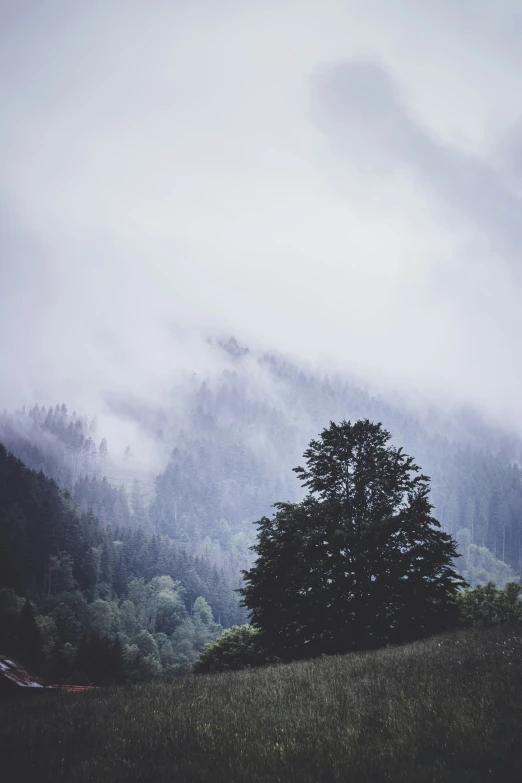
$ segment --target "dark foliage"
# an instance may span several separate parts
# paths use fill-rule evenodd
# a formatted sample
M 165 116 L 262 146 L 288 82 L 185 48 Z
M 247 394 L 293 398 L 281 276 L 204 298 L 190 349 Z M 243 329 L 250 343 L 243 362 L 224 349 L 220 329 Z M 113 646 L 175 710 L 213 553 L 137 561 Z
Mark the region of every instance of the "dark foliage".
M 364 420 L 330 425 L 304 454 L 308 467 L 295 469 L 309 493 L 301 504 L 278 503 L 275 517 L 260 520 L 255 565 L 245 573 L 245 587 L 240 590 L 246 606 L 252 611 L 252 623 L 262 631 L 263 643 L 276 654 L 291 658 L 343 652 L 411 640 L 456 625 L 457 615 L 454 597 L 464 582 L 451 567 L 457 551 L 450 535 L 441 531 L 439 523 L 431 515 L 428 480 L 401 450 L 387 444 L 391 436 L 381 425 Z
M 277 658 L 268 654 L 263 648 L 259 631 L 250 625 L 233 626 L 233 627 L 224 631 L 214 642 L 207 644 L 193 665 L 193 671 L 198 674 L 222 672 L 260 666 L 278 662 Z
M 94 682 L 121 680 L 120 661 L 125 655 L 136 679 L 144 673 L 187 669 L 205 642 L 215 638 L 221 627 L 243 621 L 245 615 L 234 592 L 235 584 L 204 555 L 191 555 L 177 543 L 132 526 L 102 525 L 90 510 L 80 514 L 69 495 L 43 474 L 31 470 L 0 446 L 0 652 L 17 656 L 35 671 L 41 671 L 54 680 L 77 678 L 82 675 Z M 163 637 L 166 628 L 176 638 L 154 647 L 153 660 L 141 668 L 134 652 L 134 638 L 143 630 Z M 210 623 L 201 630 L 191 614 L 198 600 L 203 601 L 202 611 L 214 612 L 221 624 Z M 170 606 L 176 606 L 175 621 L 162 620 Z
M 490 627 L 496 625 L 508 625 L 512 626 L 522 624 L 522 603 L 520 599 L 521 586 L 517 583 L 513 582 L 508 583 L 504 589 L 499 589 L 491 582 L 485 585 L 479 585 L 472 589 L 462 591 L 457 597 L 457 601 L 460 612 L 460 618 L 463 625 L 468 626 Z
M 17 642 L 15 650 L 19 655 L 20 659 L 32 670 L 37 672 L 41 671 L 44 662 L 43 639 L 38 625 L 35 611 L 31 602 L 27 599 L 21 611 L 17 637 Z
M 81 677 L 83 675 L 86 681 L 101 685 L 121 683 L 125 681 L 124 658 L 122 644 L 118 638 L 114 639 L 97 635 L 92 635 L 83 639 L 78 650 L 75 662 L 75 666 Z

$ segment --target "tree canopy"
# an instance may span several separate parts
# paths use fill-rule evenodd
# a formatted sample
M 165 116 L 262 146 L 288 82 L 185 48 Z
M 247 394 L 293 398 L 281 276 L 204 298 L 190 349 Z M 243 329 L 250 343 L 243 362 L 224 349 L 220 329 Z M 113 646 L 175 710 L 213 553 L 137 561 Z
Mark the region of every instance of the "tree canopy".
M 103 683 L 147 679 L 158 674 L 172 676 L 186 672 L 201 649 L 220 634 L 223 625 L 231 625 L 245 617 L 226 575 L 206 556 L 193 555 L 174 542 L 132 526 L 102 525 L 89 508 L 84 514 L 75 507 L 70 496 L 43 474 L 29 469 L 0 445 L 0 653 L 15 657 L 52 682 L 67 681 Z
M 270 651 L 287 658 L 342 652 L 401 642 L 440 631 L 453 624 L 457 614 L 455 595 L 465 583 L 452 566 L 457 554 L 453 538 L 440 530 L 440 524 L 431 514 L 428 479 L 402 450 L 389 444 L 390 435 L 380 424 L 367 421 L 331 423 L 305 452 L 306 467 L 294 468 L 309 493 L 301 503 L 277 503 L 275 516 L 258 521 L 257 559 L 251 569 L 244 572 L 243 603 L 251 612 L 251 623 L 261 631 L 263 643 Z
M 260 643 L 260 632 L 251 625 L 246 624 L 241 626 L 235 626 L 226 630 L 214 641 L 206 644 L 193 666 L 193 671 L 198 674 L 222 672 L 243 669 L 277 662 L 277 658 L 271 658 L 263 649 Z

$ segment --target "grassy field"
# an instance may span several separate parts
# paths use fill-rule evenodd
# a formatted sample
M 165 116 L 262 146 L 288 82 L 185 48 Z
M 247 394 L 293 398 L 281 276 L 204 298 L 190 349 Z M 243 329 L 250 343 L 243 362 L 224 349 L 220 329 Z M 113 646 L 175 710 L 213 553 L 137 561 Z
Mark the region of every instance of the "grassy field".
M 409 781 L 417 783 L 476 783 L 483 781 L 522 781 L 522 630 L 503 628 L 446 635 L 404 647 L 224 675 L 189 677 L 167 684 L 150 684 L 82 694 L 35 694 L 0 704 L 0 779 L 5 783 L 47 781 L 114 783 L 129 781 L 196 783 L 200 781 L 238 783 L 291 781 L 295 783 Z

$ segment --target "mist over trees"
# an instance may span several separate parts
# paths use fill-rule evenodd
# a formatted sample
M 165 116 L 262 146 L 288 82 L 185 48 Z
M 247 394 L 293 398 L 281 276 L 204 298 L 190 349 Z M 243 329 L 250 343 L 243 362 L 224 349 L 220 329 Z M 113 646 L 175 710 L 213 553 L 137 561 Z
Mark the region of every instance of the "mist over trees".
M 95 441 L 96 420 L 69 413 L 66 404 L 62 403 L 46 408 L 37 404 L 28 410 L 22 409 L 10 414 L 4 411 L 0 416 L 0 427 L 1 441 L 8 450 L 12 451 L 29 467 L 35 470 L 42 470 L 46 475 L 55 480 L 65 489 L 71 491 L 77 480 L 84 475 L 101 475 L 108 452 L 107 440 L 103 437 L 98 446 Z
M 180 424 L 168 465 L 158 478 L 149 516 L 158 530 L 182 540 L 193 540 L 209 534 L 226 549 L 238 534 L 251 535 L 251 521 L 269 513 L 274 497 L 297 503 L 303 496 L 302 490 L 290 469 L 301 457 L 303 446 L 330 420 L 369 418 L 381 422 L 393 435 L 393 442 L 414 454 L 431 480 L 431 499 L 443 530 L 467 544 L 467 539 L 458 536 L 460 530 L 468 530 L 471 538 L 464 554 L 466 564 L 474 564 L 467 576 L 485 582 L 491 577 L 503 584 L 522 570 L 522 472 L 518 465 L 520 444 L 499 432 L 495 433 L 469 416 L 451 427 L 428 415 L 423 424 L 405 410 L 393 407 L 345 379 L 308 374 L 286 360 L 272 356 L 237 355 L 235 342 L 231 347 L 233 363 L 212 382 L 203 382 L 193 393 L 188 411 Z M 508 564 L 507 572 L 501 562 Z
M 500 588 L 520 574 L 522 558 L 522 472 L 519 467 L 520 443 L 467 417 L 450 427 L 427 413 L 422 422 L 403 407 L 391 406 L 345 378 L 306 371 L 283 358 L 249 351 L 232 340 L 217 346 L 223 361 L 220 369 L 204 379 L 193 376 L 181 382 L 172 406 L 150 411 L 152 406 L 110 403 L 116 415 L 129 417 L 157 448 L 159 471 L 145 466 L 140 442 L 113 444 L 92 418 L 70 413 L 64 403 L 0 413 L 0 442 L 26 465 L 15 468 L 4 450 L 2 459 L 17 478 L 0 498 L 2 587 L 15 593 L 4 594 L 11 629 L 18 627 L 26 600 L 32 604 L 43 639 L 44 661 L 61 660 L 62 671 L 72 672 L 82 644 L 99 637 L 121 645 L 127 671 L 138 677 L 141 657 L 149 660 L 150 672 L 157 672 L 150 655 L 167 671 L 169 666 L 188 667 L 200 646 L 201 636 L 193 628 L 194 607 L 200 597 L 208 603 L 215 625 L 225 628 L 244 623 L 248 616 L 235 591 L 241 584 L 241 570 L 250 568 L 255 535 L 254 520 L 271 514 L 275 499 L 294 504 L 303 502 L 303 490 L 291 469 L 300 459 L 305 444 L 324 427 L 324 421 L 367 418 L 382 422 L 394 435 L 392 443 L 414 454 L 431 480 L 431 501 L 443 531 L 455 536 L 461 556 L 455 566 L 470 584 L 493 582 Z M 136 579 L 146 585 L 169 576 L 188 617 L 158 641 L 154 637 L 166 631 L 139 612 L 129 592 Z M 94 629 L 86 608 L 100 601 L 109 604 L 112 621 Z M 146 654 L 145 636 L 138 646 L 136 636 L 143 631 L 151 634 L 155 643 Z M 183 657 L 172 663 L 169 645 Z M 110 610 L 98 603 L 99 619 Z
M 68 413 L 64 403 L 48 409 L 37 406 L 27 411 L 0 414 L 0 442 L 33 469 L 42 470 L 70 493 L 82 511 L 91 510 L 103 523 L 138 524 L 150 531 L 168 536 L 199 552 L 210 545 L 222 563 L 234 551 L 244 567 L 252 537 L 252 521 L 268 513 L 274 497 L 294 502 L 302 500 L 302 490 L 290 471 L 300 458 L 304 444 L 330 420 L 367 418 L 382 422 L 408 453 L 414 453 L 431 480 L 431 498 L 443 529 L 463 541 L 465 558 L 482 582 L 492 576 L 505 581 L 522 570 L 522 473 L 519 466 L 520 444 L 512 438 L 491 429 L 467 413 L 448 426 L 440 414 L 425 415 L 422 423 L 404 408 L 392 407 L 345 378 L 308 373 L 279 356 L 253 354 L 232 340 L 218 347 L 225 359 L 224 370 L 208 379 L 185 384 L 181 412 L 174 406 L 151 415 L 150 410 L 142 421 L 144 429 L 153 421 L 151 435 L 165 464 L 158 474 L 133 472 L 132 461 L 123 458 L 123 447 L 114 450 L 102 432 L 96 433 L 96 421 Z M 496 561 L 505 562 L 511 570 L 506 575 Z M 470 540 L 458 536 L 462 529 L 470 532 Z M 129 403 L 124 404 L 122 411 L 131 416 Z M 139 423 L 142 410 L 133 413 Z
M 141 679 L 160 674 L 176 674 L 187 671 L 198 652 L 225 627 L 246 619 L 234 590 L 236 585 L 205 556 L 192 555 L 174 542 L 129 526 L 102 525 L 90 511 L 80 515 L 68 494 L 61 491 L 53 480 L 30 469 L 0 446 L 0 644 L 3 652 L 15 655 L 56 680 L 82 676 L 93 682 L 123 679 Z

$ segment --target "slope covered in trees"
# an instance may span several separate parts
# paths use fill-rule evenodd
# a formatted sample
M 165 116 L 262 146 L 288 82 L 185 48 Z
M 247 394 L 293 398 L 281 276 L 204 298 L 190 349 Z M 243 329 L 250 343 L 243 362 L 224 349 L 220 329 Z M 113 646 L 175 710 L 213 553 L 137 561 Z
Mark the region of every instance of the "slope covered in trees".
M 244 620 L 232 582 L 205 556 L 194 556 L 174 542 L 129 526 L 102 525 L 90 511 L 79 514 L 70 495 L 61 491 L 53 480 L 30 469 L 0 446 L 0 648 L 4 653 L 15 654 L 53 678 L 83 677 L 92 681 L 123 678 L 138 679 L 163 672 L 172 674 L 185 671 L 205 643 L 216 637 L 222 627 Z
M 0 415 L 0 442 L 35 470 L 41 470 L 66 489 L 82 514 L 90 510 L 104 526 L 133 527 L 175 540 L 195 556 L 208 552 L 213 563 L 233 581 L 251 561 L 250 547 L 254 541 L 253 521 L 271 513 L 274 499 L 299 502 L 304 495 L 290 468 L 299 462 L 307 442 L 330 420 L 367 418 L 381 422 L 393 434 L 395 443 L 414 455 L 431 481 L 431 500 L 443 530 L 457 537 L 463 557 L 459 563 L 472 583 L 492 580 L 501 585 L 522 572 L 522 472 L 519 467 L 520 443 L 465 412 L 448 422 L 440 413 L 425 414 L 421 422 L 404 403 L 391 405 L 343 376 L 307 371 L 281 357 L 251 352 L 232 341 L 212 347 L 209 362 L 220 367 L 205 378 L 181 376 L 169 403 L 157 408 L 111 399 L 113 413 L 136 424 L 156 448 L 160 470 L 153 485 L 149 483 L 151 470 L 143 480 L 138 471 L 131 477 L 122 447 L 112 448 L 91 420 L 68 413 L 65 404 Z M 140 443 L 131 443 L 131 451 L 139 458 Z
M 274 498 L 295 502 L 302 500 L 302 491 L 290 468 L 300 461 L 306 442 L 330 420 L 367 418 L 380 422 L 394 434 L 393 442 L 413 454 L 431 480 L 431 499 L 443 530 L 462 540 L 471 577 L 483 582 L 490 578 L 502 584 L 522 571 L 522 472 L 518 466 L 519 442 L 467 415 L 449 425 L 432 415 L 422 423 L 405 408 L 392 407 L 344 378 L 307 374 L 291 363 L 275 356 L 245 354 L 233 343 L 226 348 L 229 364 L 220 374 L 194 388 L 181 421 L 170 418 L 169 429 L 173 447 L 168 465 L 157 481 L 149 516 L 156 530 L 190 543 L 209 535 L 227 549 L 237 534 L 252 536 L 252 521 L 270 513 Z M 460 530 L 469 530 L 469 541 L 465 535 L 458 537 Z
M 69 415 L 66 404 L 46 408 L 37 404 L 29 410 L 22 409 L 10 414 L 4 411 L 0 416 L 0 441 L 30 468 L 43 472 L 65 489 L 70 491 L 80 476 L 92 474 L 100 475 L 103 471 L 103 465 L 107 455 L 107 442 L 103 438 L 98 445 L 94 440 L 95 420 L 89 420 L 74 413 Z

